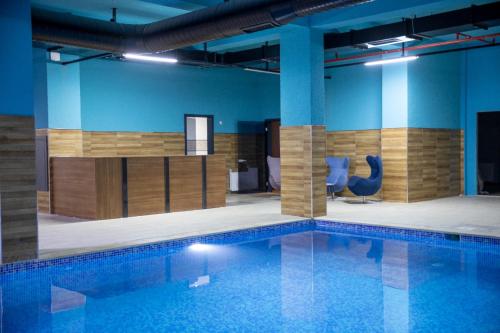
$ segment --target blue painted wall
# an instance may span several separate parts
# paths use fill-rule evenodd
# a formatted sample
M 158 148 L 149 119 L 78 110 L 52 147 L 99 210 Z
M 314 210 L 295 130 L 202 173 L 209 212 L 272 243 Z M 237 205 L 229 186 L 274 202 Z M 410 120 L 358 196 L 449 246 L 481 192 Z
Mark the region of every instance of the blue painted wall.
M 493 47 L 467 51 L 464 55 L 465 66 L 464 81 L 466 95 L 464 116 L 465 136 L 465 190 L 466 194 L 471 195 L 477 194 L 477 112 L 500 111 L 500 47 Z
M 280 83 L 281 103 L 281 122 L 282 126 L 320 125 L 325 125 L 325 99 L 324 70 L 324 52 L 323 35 L 321 32 L 305 27 L 296 27 L 292 30 L 283 32 L 281 36 L 280 47 L 281 53 L 280 57 L 281 77 Z
M 50 128 L 67 129 L 82 129 L 81 112 L 80 85 L 80 63 L 65 66 L 55 63 L 47 63 L 47 76 L 48 106 L 49 110 L 48 123 Z M 70 60 L 70 58 L 65 58 L 62 60 Z
M 382 124 L 383 128 L 400 128 L 408 127 L 408 63 L 396 63 L 382 66 Z
M 14 1 L 1 1 L 0 8 L 0 42 L 2 46 L 0 53 L 0 114 L 29 116 L 33 114 L 33 87 L 31 25 L 30 10 L 30 0 L 16 0 Z
M 408 63 L 408 126 L 419 128 L 443 128 L 456 129 L 460 128 L 461 86 L 462 54 L 458 52 L 432 56 L 422 57 L 412 62 Z
M 327 131 L 359 130 L 380 129 L 382 125 L 382 84 L 381 67 L 349 66 L 328 70 L 326 74 L 332 77 L 325 81 L 326 91 L 326 105 Z
M 49 128 L 48 119 L 48 106 L 47 83 L 47 57 L 45 49 L 33 48 L 33 99 L 33 107 L 35 119 L 35 128 Z
M 215 131 L 219 133 L 236 133 L 238 129 L 238 121 L 259 121 L 269 118 L 279 117 L 279 77 L 267 74 L 251 73 L 233 69 L 204 69 L 187 67 L 129 62 L 96 60 L 81 63 L 80 73 L 81 81 L 81 125 L 83 130 L 100 131 L 137 131 L 160 132 L 184 132 L 184 114 L 211 114 L 215 116 Z

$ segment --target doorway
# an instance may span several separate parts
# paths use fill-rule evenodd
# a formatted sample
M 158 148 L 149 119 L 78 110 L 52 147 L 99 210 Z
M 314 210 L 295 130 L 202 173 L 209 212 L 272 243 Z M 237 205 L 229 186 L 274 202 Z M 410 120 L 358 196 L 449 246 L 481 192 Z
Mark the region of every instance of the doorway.
M 279 176 L 278 173 L 277 171 L 272 172 L 277 174 L 272 177 L 276 181 L 270 181 L 270 171 L 268 159 L 268 156 L 276 159 L 280 159 L 280 129 L 281 123 L 280 119 L 269 119 L 265 121 L 265 129 L 266 133 L 265 138 L 265 155 L 266 157 L 265 170 L 266 188 L 268 192 L 275 191 L 280 191 L 280 183 L 278 187 L 276 183 Z
M 500 111 L 495 112 L 484 112 L 478 113 L 478 129 L 477 127 L 478 139 L 477 146 L 478 194 L 483 195 L 493 195 L 500 196 Z
M 185 155 L 206 155 L 214 153 L 214 130 L 213 115 L 185 115 L 184 119 L 185 127 Z

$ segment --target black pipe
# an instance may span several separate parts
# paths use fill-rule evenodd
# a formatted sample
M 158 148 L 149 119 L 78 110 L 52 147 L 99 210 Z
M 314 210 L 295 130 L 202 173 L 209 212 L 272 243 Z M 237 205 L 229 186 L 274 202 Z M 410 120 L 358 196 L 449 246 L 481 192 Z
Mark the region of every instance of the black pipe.
M 32 30 L 33 40 L 81 47 L 119 53 L 130 52 L 152 53 L 176 49 L 204 42 L 285 25 L 297 18 L 306 16 L 332 9 L 349 6 L 372 1 L 373 0 L 233 0 L 210 7 L 149 24 L 139 25 L 124 24 L 98 20 L 83 17 L 37 9 L 32 9 Z

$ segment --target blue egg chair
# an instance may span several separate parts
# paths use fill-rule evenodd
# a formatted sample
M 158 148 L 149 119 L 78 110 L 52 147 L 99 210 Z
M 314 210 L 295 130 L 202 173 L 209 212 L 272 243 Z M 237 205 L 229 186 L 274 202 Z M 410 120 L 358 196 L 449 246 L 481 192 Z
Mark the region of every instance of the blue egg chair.
M 347 157 L 326 157 L 326 162 L 329 168 L 329 173 L 326 178 L 327 192 L 329 194 L 334 198 L 336 192 L 341 192 L 345 187 L 348 181 L 348 175 L 350 159 Z
M 382 160 L 380 156 L 367 156 L 366 159 L 371 169 L 371 173 L 368 178 L 364 178 L 357 176 L 352 176 L 349 180 L 347 185 L 350 191 L 357 196 L 363 196 L 363 203 L 365 203 L 365 197 L 376 194 L 381 188 L 382 184 L 383 173 L 383 169 Z

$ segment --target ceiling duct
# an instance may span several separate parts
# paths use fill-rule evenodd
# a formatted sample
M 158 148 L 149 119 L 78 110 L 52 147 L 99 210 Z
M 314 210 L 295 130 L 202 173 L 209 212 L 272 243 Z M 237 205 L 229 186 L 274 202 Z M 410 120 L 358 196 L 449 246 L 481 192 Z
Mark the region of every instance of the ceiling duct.
M 32 34 L 35 41 L 54 43 L 120 53 L 126 52 L 153 53 L 181 48 L 204 42 L 285 25 L 298 18 L 337 8 L 349 6 L 372 1 L 372 0 L 231 0 L 217 5 L 153 23 L 140 25 L 123 24 L 92 19 L 74 15 L 37 9 L 32 9 Z

